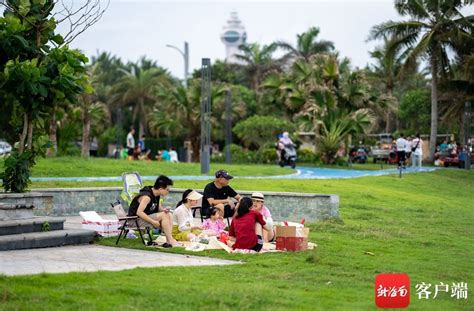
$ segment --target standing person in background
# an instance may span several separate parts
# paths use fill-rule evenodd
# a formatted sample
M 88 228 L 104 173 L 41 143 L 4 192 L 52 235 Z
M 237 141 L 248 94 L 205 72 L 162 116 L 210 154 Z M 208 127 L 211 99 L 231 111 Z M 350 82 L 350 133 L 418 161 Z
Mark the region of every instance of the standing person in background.
M 417 167 L 420 168 L 422 167 L 422 155 L 423 157 L 422 146 L 423 142 L 420 137 L 420 136 L 419 132 L 414 140 L 413 138 L 412 145 L 412 153 L 413 157 L 412 162 L 412 167 L 415 168 Z
M 404 138 L 404 137 L 403 133 L 400 133 L 400 137 L 396 140 L 396 144 L 398 161 L 398 168 L 402 168 L 401 167 L 405 168 L 405 153 L 407 142 Z
M 135 141 L 134 137 L 135 131 L 136 130 L 132 127 L 131 126 L 130 131 L 127 135 L 126 148 L 127 146 L 128 151 L 128 155 L 127 159 L 129 160 L 133 160 L 134 159 Z
M 412 151 L 412 141 L 411 136 L 407 136 L 406 141 L 405 156 L 406 162 L 406 166 L 408 166 L 409 165 L 409 161 L 411 157 Z
M 179 161 L 178 159 L 178 155 L 176 151 L 173 147 L 171 147 L 169 152 L 170 162 L 173 163 L 178 163 Z

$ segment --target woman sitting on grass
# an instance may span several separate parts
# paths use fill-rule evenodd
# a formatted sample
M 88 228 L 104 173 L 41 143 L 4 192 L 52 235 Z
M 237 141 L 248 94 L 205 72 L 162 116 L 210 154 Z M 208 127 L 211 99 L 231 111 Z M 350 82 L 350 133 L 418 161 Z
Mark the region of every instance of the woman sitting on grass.
M 253 250 L 258 252 L 263 248 L 262 229 L 268 230 L 272 229 L 265 222 L 261 213 L 251 209 L 253 204 L 252 199 L 248 197 L 244 197 L 240 201 L 237 208 L 237 214 L 233 219 L 230 227 L 229 234 L 230 236 L 235 238 L 235 242 L 232 249 L 242 249 Z
M 183 194 L 182 200 L 177 204 L 179 205 L 173 214 L 173 224 L 172 234 L 173 238 L 179 241 L 190 241 L 196 238 L 202 231 L 202 226 L 193 226 L 193 221 L 194 219 L 191 208 L 198 205 L 198 200 L 202 198 L 202 195 L 195 191 L 191 189 L 187 189 Z

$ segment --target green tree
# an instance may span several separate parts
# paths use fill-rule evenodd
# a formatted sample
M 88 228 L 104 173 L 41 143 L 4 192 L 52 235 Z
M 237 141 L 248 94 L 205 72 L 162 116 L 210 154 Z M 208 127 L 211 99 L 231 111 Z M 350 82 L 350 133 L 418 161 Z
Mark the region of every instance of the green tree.
M 449 61 L 447 50 L 455 41 L 473 41 L 472 32 L 474 16 L 463 16 L 460 10 L 464 4 L 472 4 L 473 1 L 449 0 L 395 0 L 395 7 L 400 16 L 407 16 L 412 19 L 397 22 L 389 21 L 373 27 L 370 38 L 374 39 L 383 38 L 383 36 L 392 36 L 396 38 L 392 43 L 392 48 L 406 48 L 407 56 L 405 64 L 410 65 L 424 57 L 428 58 L 431 71 L 431 119 L 430 150 L 429 159 L 433 161 L 438 127 L 438 84 L 440 77 L 449 69 Z
M 43 151 L 41 147 L 44 143 L 42 136 L 45 131 L 45 124 L 44 115 L 49 112 L 59 101 L 75 102 L 77 95 L 84 92 L 88 79 L 83 75 L 85 63 L 88 59 L 78 51 L 70 50 L 65 46 L 59 47 L 64 41 L 61 35 L 55 33 L 56 21 L 52 15 L 55 1 L 25 1 L 6 1 L 4 15 L 0 19 L 0 97 L 11 110 L 11 122 L 17 131 L 19 141 L 10 159 L 5 162 L 5 169 L 1 176 L 5 191 L 22 192 L 26 190 L 29 180 L 30 171 L 35 162 L 35 157 Z
M 272 55 L 277 48 L 277 44 L 272 44 L 260 46 L 258 43 L 251 43 L 245 44 L 239 47 L 242 52 L 242 54 L 235 56 L 239 59 L 245 63 L 245 70 L 248 77 L 251 82 L 251 87 L 254 91 L 258 93 L 262 81 L 264 76 L 269 72 L 273 70 L 277 70 L 280 68 L 280 64 L 273 59 Z
M 285 131 L 292 132 L 295 130 L 295 126 L 291 123 L 281 119 L 269 116 L 253 116 L 238 123 L 233 129 L 233 131 L 246 147 L 255 147 L 259 148 L 270 145 L 275 142 L 277 135 Z
M 399 50 L 391 48 L 393 40 L 385 37 L 383 45 L 370 52 L 371 58 L 375 60 L 375 64 L 373 64 L 368 72 L 370 79 L 374 86 L 380 88 L 381 92 L 380 98 L 383 102 L 385 118 L 385 132 L 390 133 L 394 132 L 397 124 L 396 116 L 398 111 L 399 103 L 398 99 L 394 93 L 395 89 L 401 80 L 402 78 L 402 68 L 405 56 L 405 54 L 399 52 Z M 405 74 L 406 77 L 409 74 Z
M 138 119 L 139 129 L 138 133 L 140 137 L 149 131 L 147 125 L 149 114 L 152 109 L 153 104 L 157 101 L 156 93 L 158 88 L 167 88 L 171 86 L 172 82 L 166 71 L 161 68 L 156 68 L 142 69 L 137 66 L 131 66 L 131 70 L 124 75 L 110 90 L 110 102 L 117 106 L 126 107 L 132 107 L 133 115 L 132 122 Z
M 328 53 L 334 51 L 334 46 L 333 42 L 325 40 L 317 40 L 320 30 L 318 27 L 311 27 L 306 31 L 301 34 L 297 34 L 297 38 L 296 47 L 287 42 L 279 41 L 276 43 L 278 47 L 288 51 L 288 54 L 284 55 L 284 59 L 291 59 L 304 58 L 307 62 L 311 56 L 316 54 L 323 53 Z
M 430 125 L 430 94 L 429 90 L 423 89 L 415 89 L 407 92 L 402 98 L 401 105 L 400 103 L 399 117 L 401 121 L 401 126 L 406 129 L 410 132 L 415 133 L 424 133 L 429 131 Z

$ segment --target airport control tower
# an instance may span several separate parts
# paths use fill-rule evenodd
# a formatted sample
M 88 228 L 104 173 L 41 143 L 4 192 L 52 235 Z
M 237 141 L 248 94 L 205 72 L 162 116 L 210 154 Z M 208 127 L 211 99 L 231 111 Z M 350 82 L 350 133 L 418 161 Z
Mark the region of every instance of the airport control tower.
M 223 27 L 223 31 L 221 35 L 221 39 L 226 47 L 226 62 L 231 63 L 241 63 L 241 61 L 234 56 L 241 53 L 238 47 L 242 44 L 246 43 L 247 36 L 245 28 L 242 24 L 237 15 L 237 12 L 231 12 L 231 16 L 226 25 Z

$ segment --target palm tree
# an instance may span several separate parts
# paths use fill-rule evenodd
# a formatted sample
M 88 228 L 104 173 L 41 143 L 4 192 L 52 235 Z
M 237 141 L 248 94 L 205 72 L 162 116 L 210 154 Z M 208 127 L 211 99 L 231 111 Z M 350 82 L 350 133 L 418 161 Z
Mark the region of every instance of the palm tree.
M 395 86 L 400 82 L 401 78 L 403 64 L 406 53 L 400 53 L 398 49 L 391 48 L 393 40 L 385 37 L 383 46 L 377 47 L 375 50 L 370 52 L 371 58 L 375 59 L 375 64 L 371 66 L 370 71 L 368 71 L 369 77 L 375 85 L 379 84 L 382 94 L 380 97 L 384 107 L 385 107 L 385 133 L 392 133 L 395 129 L 398 122 L 396 119 L 396 112 L 398 111 L 399 103 L 398 99 L 394 95 Z
M 155 105 L 153 112 L 150 115 L 150 128 L 155 135 L 163 133 L 169 136 L 179 137 L 180 136 L 191 142 L 193 153 L 193 160 L 198 160 L 200 153 L 201 117 L 201 79 L 194 79 L 190 81 L 188 88 L 181 86 L 169 89 L 158 89 L 157 96 L 163 105 Z M 211 102 L 213 106 L 213 116 L 211 116 L 211 124 L 215 127 L 218 122 L 216 115 L 214 109 L 215 103 L 221 101 L 227 89 L 218 83 L 214 83 L 211 90 Z
M 303 58 L 307 61 L 309 60 L 310 56 L 321 53 L 328 53 L 334 51 L 334 46 L 333 42 L 325 40 L 316 40 L 321 30 L 317 27 L 311 27 L 306 31 L 301 34 L 297 34 L 297 42 L 295 47 L 289 43 L 283 41 L 279 41 L 275 44 L 279 47 L 289 52 L 284 57 L 284 59 L 295 58 Z
M 123 106 L 131 106 L 133 114 L 133 122 L 139 117 L 139 138 L 145 133 L 147 129 L 148 113 L 151 109 L 151 105 L 157 100 L 156 93 L 157 88 L 169 87 L 172 83 L 164 70 L 160 68 L 154 68 L 142 70 L 133 66 L 130 72 L 125 72 L 125 75 L 111 88 L 110 93 L 111 93 L 110 102 L 116 104 Z
M 409 65 L 424 57 L 428 58 L 431 71 L 431 119 L 430 150 L 429 159 L 434 160 L 438 123 L 438 82 L 441 74 L 445 73 L 449 68 L 449 61 L 446 49 L 453 47 L 454 42 L 461 40 L 473 41 L 471 34 L 473 26 L 474 16 L 463 16 L 460 10 L 464 4 L 472 3 L 472 0 L 465 1 L 457 0 L 395 0 L 395 8 L 401 16 L 410 16 L 410 20 L 396 22 L 390 21 L 372 27 L 370 38 L 377 39 L 387 35 L 396 37 L 392 44 L 392 48 L 405 48 L 408 53 L 405 64 Z
M 277 49 L 277 45 L 273 43 L 269 45 L 265 45 L 261 46 L 257 43 L 251 43 L 245 44 L 239 47 L 242 52 L 242 55 L 236 55 L 236 57 L 245 63 L 247 75 L 248 75 L 251 81 L 251 87 L 254 91 L 258 93 L 263 78 L 266 74 L 272 70 L 279 69 L 280 65 L 273 58 L 272 60 L 272 55 L 275 51 Z

